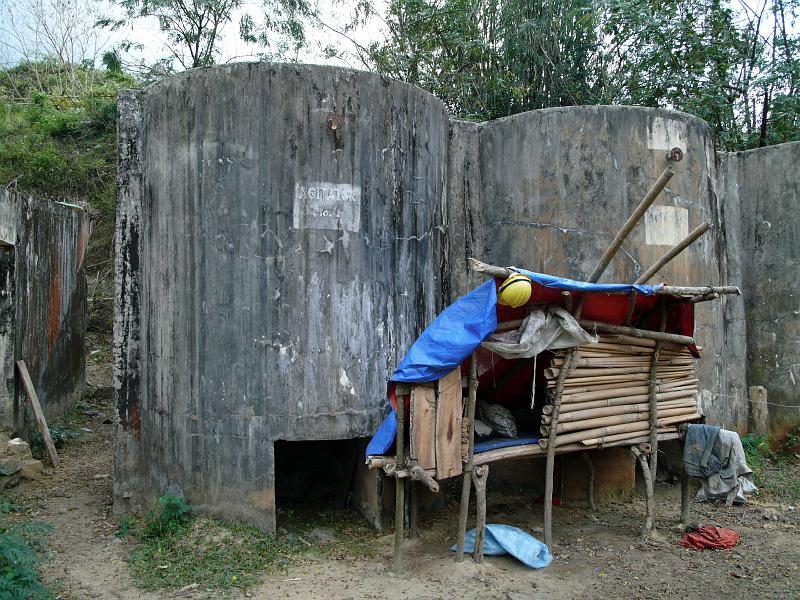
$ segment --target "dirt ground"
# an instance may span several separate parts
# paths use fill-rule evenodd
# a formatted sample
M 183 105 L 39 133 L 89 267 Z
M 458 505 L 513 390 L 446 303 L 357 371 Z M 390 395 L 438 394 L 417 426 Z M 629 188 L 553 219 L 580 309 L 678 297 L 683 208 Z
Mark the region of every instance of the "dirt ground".
M 783 599 L 800 597 L 800 510 L 781 497 L 756 497 L 745 507 L 693 504 L 693 521 L 733 528 L 742 535 L 738 546 L 731 550 L 698 552 L 678 547 L 679 488 L 663 485 L 657 488 L 660 539 L 647 541 L 638 536 L 645 504 L 640 496 L 629 503 L 600 504 L 593 515 L 579 505 L 554 507 L 555 559 L 548 568 L 531 571 L 510 557 L 489 557 L 480 565 L 469 559 L 455 564 L 448 549 L 453 542 L 457 510 L 453 503 L 433 518 L 423 519 L 420 538 L 405 541 L 405 573 L 398 577 L 391 573 L 392 535 L 376 539 L 377 554 L 371 558 L 348 558 L 346 552 L 297 557 L 286 570 L 265 575 L 255 588 L 224 592 L 227 597 L 337 599 L 454 598 L 509 599 L 622 598 L 626 599 L 723 598 Z M 224 594 L 195 588 L 181 592 L 150 593 L 138 590 L 125 563 L 132 543 L 115 538 L 118 521 L 111 515 L 113 454 L 112 443 L 111 405 L 107 398 L 101 401 L 81 438 L 69 442 L 61 451 L 62 467 L 40 481 L 25 482 L 8 492 L 11 499 L 27 505 L 31 517 L 55 527 L 50 537 L 51 556 L 44 568 L 44 577 L 63 598 L 217 598 Z M 489 490 L 488 522 L 509 523 L 539 534 L 542 510 L 524 497 Z M 109 375 L 102 365 L 92 365 L 88 378 L 100 387 Z

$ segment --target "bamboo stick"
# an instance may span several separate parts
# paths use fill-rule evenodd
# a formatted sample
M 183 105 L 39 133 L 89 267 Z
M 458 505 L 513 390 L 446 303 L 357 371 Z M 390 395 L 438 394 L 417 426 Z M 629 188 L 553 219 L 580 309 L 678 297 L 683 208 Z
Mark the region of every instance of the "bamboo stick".
M 653 183 L 647 193 L 622 227 L 618 232 L 601 257 L 592 273 L 587 281 L 596 282 L 602 274 L 620 247 L 631 231 L 640 220 L 644 214 L 660 193 L 674 174 L 674 170 L 671 164 L 668 164 L 657 180 Z
M 693 230 L 689 235 L 674 246 L 665 254 L 660 258 L 648 270 L 635 280 L 634 284 L 644 284 L 650 279 L 662 268 L 707 231 L 710 227 L 710 223 L 705 222 Z
M 585 392 L 568 395 L 568 400 L 561 403 L 571 406 L 561 410 L 577 410 L 572 405 L 590 402 L 594 402 L 618 399 L 634 396 L 643 396 L 646 398 L 649 391 L 648 386 L 635 386 L 618 389 L 601 390 L 594 392 Z M 670 391 L 662 391 L 659 386 L 659 394 L 667 394 L 677 390 L 670 388 Z M 692 388 L 693 384 L 687 384 L 684 388 Z M 599 406 L 604 404 L 597 404 Z
M 582 327 L 588 331 L 595 331 L 617 333 L 647 339 L 664 341 L 680 345 L 690 345 L 694 344 L 694 339 L 688 336 L 673 334 L 614 325 L 609 324 L 596 321 L 582 319 L 578 321 Z
M 655 509 L 653 495 L 654 480 L 647 460 L 644 454 L 636 446 L 632 446 L 631 451 L 636 458 L 641 468 L 644 480 L 646 493 L 646 509 L 647 513 L 643 532 L 643 536 L 645 536 L 654 529 L 655 523 Z
M 549 434 L 549 443 L 546 460 L 545 484 L 545 488 L 543 512 L 543 519 L 545 543 L 548 547 L 552 547 L 552 505 L 554 461 L 556 442 L 556 431 L 554 427 Z M 569 370 L 571 361 L 574 356 L 574 349 L 568 356 L 565 366 L 558 378 L 553 401 L 552 420 L 554 424 L 558 424 L 558 420 L 564 381 Z M 576 316 L 580 315 L 582 308 L 582 303 L 581 301 L 576 309 Z
M 634 366 L 649 365 L 651 358 L 645 355 L 638 357 L 594 357 L 581 354 L 579 359 L 574 362 L 575 368 L 607 367 Z M 690 366 L 694 364 L 694 359 L 683 357 L 672 357 L 666 356 L 659 359 L 658 365 L 663 366 Z M 563 364 L 563 359 L 559 358 L 555 358 L 550 365 L 554 368 L 560 368 Z
M 647 386 L 638 381 L 629 381 L 631 382 L 613 383 L 604 383 L 589 385 L 583 385 L 577 384 L 570 387 L 567 395 L 572 396 L 580 394 L 611 391 L 618 390 L 622 390 L 633 387 L 645 387 L 645 392 L 647 392 Z M 659 389 L 663 391 L 681 386 L 681 382 L 672 382 L 668 383 L 658 382 Z M 687 385 L 698 383 L 698 380 L 694 377 L 685 380 Z M 603 396 L 605 397 L 614 397 L 613 396 Z
M 638 404 L 648 401 L 650 396 L 646 393 L 641 393 L 629 396 L 618 396 L 594 400 L 564 404 L 561 411 L 563 414 L 604 407 L 612 407 L 625 405 Z M 658 402 L 669 401 L 686 397 L 696 397 L 698 391 L 697 387 L 688 387 L 657 394 Z M 550 415 L 549 406 L 544 406 L 543 411 L 544 415 Z
M 395 481 L 396 490 L 395 499 L 395 522 L 394 543 L 393 570 L 395 574 L 400 574 L 402 570 L 402 549 L 405 507 L 405 480 L 398 478 Z M 396 465 L 403 465 L 405 461 L 404 440 L 405 430 L 404 426 L 405 416 L 405 396 L 397 396 L 397 403 L 396 455 Z
M 579 378 L 600 376 L 623 375 L 643 373 L 650 373 L 652 367 L 631 365 L 629 366 L 619 366 L 603 368 L 598 367 L 588 368 L 577 368 L 571 371 L 568 375 L 569 380 Z M 650 379 L 654 379 L 659 374 L 666 374 L 689 373 L 694 372 L 693 366 L 660 366 L 656 363 L 657 373 Z M 561 368 L 549 367 L 545 370 L 545 377 L 552 379 L 556 378 Z
M 738 287 L 734 286 L 708 286 L 694 287 L 672 286 L 661 285 L 656 287 L 652 292 L 656 295 L 685 296 L 704 296 L 715 293 L 722 294 L 733 294 L 738 295 L 741 293 Z M 496 277 L 506 278 L 515 273 L 508 268 L 487 264 L 470 256 L 469 261 L 472 270 L 479 273 L 484 273 Z M 628 290 L 623 288 L 618 291 L 611 291 L 606 293 L 613 294 L 629 294 Z

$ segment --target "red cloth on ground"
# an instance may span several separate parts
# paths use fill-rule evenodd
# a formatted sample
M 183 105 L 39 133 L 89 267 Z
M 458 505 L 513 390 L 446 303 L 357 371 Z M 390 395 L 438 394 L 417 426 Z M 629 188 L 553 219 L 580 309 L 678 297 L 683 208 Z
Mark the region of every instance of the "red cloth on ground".
M 684 535 L 680 542 L 681 545 L 685 547 L 699 550 L 706 549 L 725 549 L 733 547 L 737 544 L 740 536 L 736 531 L 725 528 L 719 528 L 715 526 L 702 526 L 693 531 Z

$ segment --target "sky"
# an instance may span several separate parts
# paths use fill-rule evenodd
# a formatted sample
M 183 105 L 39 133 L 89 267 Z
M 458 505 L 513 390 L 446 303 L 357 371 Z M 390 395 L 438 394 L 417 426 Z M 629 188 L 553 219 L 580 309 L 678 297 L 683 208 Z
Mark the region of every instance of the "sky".
M 76 27 L 81 34 L 75 38 L 85 38 L 87 42 L 72 50 L 75 55 L 83 54 L 99 63 L 102 53 L 126 40 L 142 45 L 142 49 L 134 51 L 123 57 L 127 64 L 142 61 L 150 65 L 160 58 L 169 55 L 165 34 L 161 32 L 155 19 L 139 19 L 116 32 L 92 28 L 92 24 L 101 17 L 118 18 L 124 16 L 122 10 L 110 0 L 0 0 L 0 65 L 16 64 L 41 42 L 41 29 L 56 29 L 69 25 Z M 330 27 L 320 26 L 306 29 L 311 45 L 294 58 L 300 62 L 329 64 L 365 69 L 355 55 L 353 43 L 331 30 L 349 21 L 352 3 L 347 0 L 317 0 L 321 22 Z M 241 41 L 238 29 L 239 18 L 246 12 L 257 19 L 264 9 L 258 1 L 247 0 L 223 29 L 218 63 L 258 60 L 259 46 Z M 386 36 L 385 25 L 380 18 L 374 17 L 363 27 L 347 34 L 358 43 L 365 46 Z M 765 0 L 731 0 L 732 6 L 751 12 L 761 6 Z M 327 58 L 318 48 L 329 44 L 346 53 L 344 57 Z M 374 0 L 373 4 L 380 15 L 385 12 L 388 0 Z M 790 29 L 797 32 L 797 24 L 791 22 Z
M 142 50 L 133 50 L 124 57 L 127 63 L 142 61 L 150 63 L 170 54 L 166 44 L 166 35 L 161 31 L 155 18 L 139 19 L 116 31 L 94 29 L 90 34 L 88 25 L 102 17 L 120 18 L 125 15 L 120 8 L 108 0 L 0 0 L 0 63 L 7 65 L 17 63 L 38 44 L 41 36 L 34 31 L 43 28 L 43 21 L 49 25 L 67 20 L 63 15 L 72 15 L 72 20 L 78 23 L 84 37 L 91 35 L 95 39 L 88 45 L 87 54 L 98 61 L 104 51 L 112 48 L 126 40 L 142 45 Z M 319 0 L 320 21 L 329 27 L 317 24 L 306 29 L 310 45 L 295 58 L 301 62 L 332 64 L 357 68 L 365 68 L 351 52 L 341 58 L 328 58 L 319 50 L 319 46 L 332 45 L 340 50 L 352 50 L 353 43 L 331 30 L 349 20 L 351 7 L 346 0 Z M 247 2 L 235 12 L 231 21 L 223 28 L 218 63 L 257 60 L 262 47 L 244 42 L 239 36 L 239 18 L 247 12 L 257 20 L 263 9 L 259 2 Z M 383 36 L 380 19 L 375 18 L 365 26 L 347 34 L 360 44 L 367 45 Z M 379 0 L 374 5 L 382 11 L 387 0 Z M 45 19 L 37 19 L 35 15 L 45 15 Z

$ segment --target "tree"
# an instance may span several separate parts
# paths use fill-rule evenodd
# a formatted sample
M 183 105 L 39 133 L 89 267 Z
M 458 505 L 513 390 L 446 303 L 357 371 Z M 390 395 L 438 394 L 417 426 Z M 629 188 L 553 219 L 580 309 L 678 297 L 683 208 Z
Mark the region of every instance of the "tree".
M 370 46 L 367 54 L 377 70 L 389 76 L 422 86 L 441 98 L 450 111 L 463 118 L 485 120 L 537 108 L 576 104 L 632 104 L 679 109 L 709 121 L 722 148 L 735 150 L 800 139 L 800 62 L 797 57 L 800 38 L 792 31 L 800 0 L 579 0 L 531 2 L 527 0 L 390 0 L 386 15 L 387 39 Z
M 234 11 L 242 6 L 241 0 L 120 0 L 119 5 L 125 10 L 128 21 L 151 17 L 157 20 L 160 30 L 166 35 L 167 41 L 166 45 L 173 59 L 184 69 L 213 65 L 220 48 L 222 26 L 232 21 Z M 99 25 L 117 28 L 125 24 L 125 20 L 102 19 Z
M 598 80 L 598 33 L 591 8 L 591 0 L 545 1 L 535 3 L 523 0 L 391 0 L 386 19 L 389 36 L 385 42 L 373 44 L 368 51 L 379 72 L 426 88 L 442 99 L 449 109 L 460 117 L 479 119 L 493 118 L 541 107 L 594 102 L 596 94 L 594 88 Z

